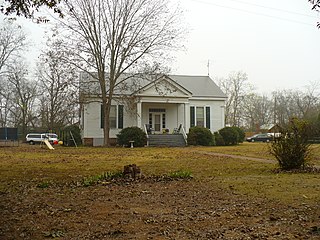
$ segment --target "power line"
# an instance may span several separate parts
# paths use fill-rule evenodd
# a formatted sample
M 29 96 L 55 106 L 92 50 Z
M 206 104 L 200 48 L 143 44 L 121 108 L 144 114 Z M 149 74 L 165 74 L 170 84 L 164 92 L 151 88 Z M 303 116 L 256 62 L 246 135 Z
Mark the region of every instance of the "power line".
M 257 4 L 247 2 L 238 0 L 228 0 L 231 1 L 236 2 L 244 4 L 258 7 L 272 10 L 284 12 L 286 13 L 298 15 L 312 18 L 316 18 L 317 17 L 305 14 L 292 11 L 290 11 L 278 8 L 270 7 Z
M 316 26 L 314 25 L 309 23 L 297 21 L 295 20 L 284 18 L 271 15 L 261 13 L 253 12 L 255 11 L 250 11 L 238 8 L 226 6 L 218 4 L 213 3 L 211 2 L 207 2 L 199 0 L 191 0 L 189 1 L 197 2 L 209 5 L 211 5 L 223 8 L 230 9 L 255 15 L 267 17 L 281 20 L 295 23 L 312 26 Z

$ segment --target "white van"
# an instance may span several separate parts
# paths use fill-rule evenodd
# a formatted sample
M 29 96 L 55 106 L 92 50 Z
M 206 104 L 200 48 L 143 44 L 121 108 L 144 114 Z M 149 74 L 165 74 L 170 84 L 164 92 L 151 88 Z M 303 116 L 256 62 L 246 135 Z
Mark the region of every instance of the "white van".
M 58 138 L 57 134 L 51 133 L 30 133 L 26 135 L 26 142 L 30 144 L 30 145 L 34 145 L 36 143 L 40 143 L 46 139 L 52 144 L 57 144 L 58 142 Z

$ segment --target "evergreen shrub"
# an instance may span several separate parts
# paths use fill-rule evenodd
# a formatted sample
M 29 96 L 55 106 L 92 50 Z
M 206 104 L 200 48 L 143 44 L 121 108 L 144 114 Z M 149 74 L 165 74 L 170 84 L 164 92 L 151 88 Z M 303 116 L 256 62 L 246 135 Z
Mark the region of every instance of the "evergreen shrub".
M 202 127 L 197 126 L 189 128 L 189 131 L 187 140 L 189 145 L 196 145 L 207 146 L 211 146 L 215 145 L 215 140 L 213 135 L 209 129 Z
M 219 133 L 222 137 L 224 141 L 225 145 L 237 145 L 239 142 L 239 135 L 237 130 L 232 127 L 226 127 L 219 130 Z
M 135 146 L 133 147 L 142 147 L 146 145 L 146 141 L 147 141 L 146 135 L 144 131 L 138 127 L 128 127 L 123 129 L 122 129 L 118 135 L 117 133 L 117 141 L 119 145 L 124 146 L 130 147 L 131 145 L 130 141 L 134 141 L 133 145 Z

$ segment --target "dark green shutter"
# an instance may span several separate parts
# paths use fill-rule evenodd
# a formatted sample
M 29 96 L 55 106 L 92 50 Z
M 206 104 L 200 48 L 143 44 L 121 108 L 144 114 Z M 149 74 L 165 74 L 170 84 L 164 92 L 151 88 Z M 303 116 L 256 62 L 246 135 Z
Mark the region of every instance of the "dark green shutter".
M 104 129 L 104 109 L 102 103 L 101 105 L 101 114 L 100 118 L 101 124 L 100 123 L 102 129 L 103 127 Z
M 190 127 L 194 127 L 195 125 L 195 108 L 196 107 L 192 106 L 190 108 Z
M 123 129 L 123 111 L 124 107 L 123 105 L 119 105 L 118 108 L 118 127 L 119 129 Z
M 210 107 L 206 107 L 206 128 L 210 129 Z

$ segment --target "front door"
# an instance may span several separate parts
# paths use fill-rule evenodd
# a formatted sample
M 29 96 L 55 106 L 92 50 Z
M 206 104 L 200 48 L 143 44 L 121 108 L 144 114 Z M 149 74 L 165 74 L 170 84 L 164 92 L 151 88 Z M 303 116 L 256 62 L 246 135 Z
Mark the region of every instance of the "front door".
M 154 128 L 155 132 L 161 132 L 161 115 L 159 114 L 154 114 Z
M 153 128 L 154 132 L 158 133 L 162 133 L 162 131 L 165 127 L 166 129 L 166 116 L 165 109 L 150 109 L 149 112 L 149 126 L 151 126 Z

